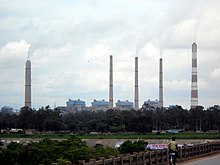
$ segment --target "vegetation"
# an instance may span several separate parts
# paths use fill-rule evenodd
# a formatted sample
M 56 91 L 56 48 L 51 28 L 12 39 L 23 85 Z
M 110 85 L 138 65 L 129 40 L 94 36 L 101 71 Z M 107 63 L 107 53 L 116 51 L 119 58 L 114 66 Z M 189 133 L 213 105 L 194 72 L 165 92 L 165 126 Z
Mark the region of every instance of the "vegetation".
M 137 152 L 144 151 L 145 149 L 145 145 L 146 145 L 144 141 L 139 140 L 137 141 L 133 141 L 133 142 L 129 140 L 126 141 L 122 144 L 121 145 L 119 148 L 119 151 L 123 154 L 129 153 L 132 154 L 135 152 Z
M 108 158 L 108 156 L 116 156 L 120 152 L 116 149 L 108 147 L 104 147 L 103 145 L 98 144 L 94 147 L 87 146 L 86 142 L 74 137 L 73 137 L 68 140 L 60 141 L 45 139 L 36 143 L 33 142 L 26 145 L 19 144 L 14 142 L 9 144 L 6 149 L 0 149 L 0 160 L 1 164 L 8 165 L 13 165 L 11 164 L 20 165 L 37 165 L 41 164 L 45 165 L 49 165 L 54 162 L 58 162 L 60 164 L 65 164 L 65 162 L 69 161 L 75 164 L 79 162 L 79 160 L 83 160 L 87 161 L 92 158 L 94 159 L 98 159 L 102 157 Z
M 154 130 L 159 130 L 178 129 L 190 132 L 204 132 L 202 133 L 179 133 L 174 136 L 179 139 L 189 138 L 206 139 L 220 139 L 220 133 L 204 133 L 210 130 L 214 130 L 217 132 L 220 130 L 220 107 L 216 105 L 205 110 L 200 106 L 195 109 L 189 110 L 183 109 L 179 105 L 171 109 L 157 109 L 155 110 L 143 109 L 136 111 L 132 110 L 128 111 L 109 110 L 105 112 L 97 112 L 87 111 L 77 112 L 72 114 L 64 115 L 58 110 L 53 110 L 48 107 L 37 110 L 31 109 L 25 107 L 21 108 L 19 115 L 12 115 L 0 113 L 0 130 L 8 130 L 12 128 L 20 128 L 25 130 L 29 129 L 38 130 L 37 134 L 30 135 L 24 134 L 0 134 L 0 138 L 12 137 L 25 138 L 44 138 L 38 142 L 31 142 L 25 145 L 17 143 L 11 143 L 4 149 L 0 149 L 0 162 L 5 165 L 9 165 L 13 164 L 18 165 L 36 165 L 41 164 L 48 165 L 54 162 L 59 162 L 59 164 L 64 164 L 68 161 L 74 163 L 78 163 L 79 160 L 85 160 L 87 161 L 92 158 L 97 159 L 104 157 L 115 156 L 119 154 L 138 152 L 144 150 L 143 146 L 145 145 L 142 139 L 169 139 L 174 135 L 160 132 L 154 133 L 150 133 Z M 89 147 L 85 142 L 79 139 L 92 139 L 90 138 L 109 139 L 140 139 L 140 140 L 132 142 L 128 140 L 121 145 L 118 149 L 103 146 L 99 144 L 93 147 Z M 52 139 L 63 139 L 61 140 L 50 140 Z
M 171 139 L 174 135 L 174 134 L 170 133 L 164 133 L 166 134 L 160 133 L 162 134 L 152 133 L 141 134 L 139 133 L 118 133 L 116 134 L 99 134 L 95 135 L 87 134 L 74 134 L 77 138 L 82 139 L 143 139 L 141 140 L 148 139 Z M 74 135 L 70 134 L 37 134 L 33 135 L 15 134 L 0 134 L 0 138 L 28 138 L 33 140 L 36 139 L 42 139 L 46 138 L 53 139 L 68 139 L 72 136 Z M 181 133 L 175 134 L 175 136 L 176 137 L 179 139 L 220 139 L 220 133 L 200 133 L 190 132 L 188 133 Z
M 30 129 L 34 129 L 40 132 L 49 132 L 47 131 L 56 132 L 65 131 L 74 133 L 85 134 L 91 132 L 109 133 L 108 132 L 114 133 L 133 132 L 141 134 L 151 133 L 153 129 L 156 130 L 181 129 L 185 131 L 201 131 L 205 132 L 209 130 L 213 130 L 220 131 L 220 107 L 216 105 L 205 110 L 200 106 L 195 109 L 188 110 L 184 109 L 180 106 L 173 107 L 172 109 L 161 109 L 151 110 L 144 108 L 137 111 L 133 110 L 128 111 L 110 110 L 105 112 L 99 111 L 100 112 L 85 111 L 64 115 L 58 110 L 53 110 L 48 107 L 37 110 L 30 109 L 26 107 L 21 108 L 19 115 L 12 115 L 0 113 L 0 129 L 15 128 Z

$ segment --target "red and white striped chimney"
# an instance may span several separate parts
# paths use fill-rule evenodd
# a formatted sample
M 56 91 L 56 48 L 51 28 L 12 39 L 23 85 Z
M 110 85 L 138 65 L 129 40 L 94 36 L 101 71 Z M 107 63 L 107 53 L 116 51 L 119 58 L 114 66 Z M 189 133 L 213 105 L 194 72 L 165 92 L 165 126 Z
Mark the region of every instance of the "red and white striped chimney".
M 197 68 L 197 44 L 194 42 L 192 45 L 192 70 L 191 85 L 191 109 L 193 109 L 198 106 L 198 83 Z

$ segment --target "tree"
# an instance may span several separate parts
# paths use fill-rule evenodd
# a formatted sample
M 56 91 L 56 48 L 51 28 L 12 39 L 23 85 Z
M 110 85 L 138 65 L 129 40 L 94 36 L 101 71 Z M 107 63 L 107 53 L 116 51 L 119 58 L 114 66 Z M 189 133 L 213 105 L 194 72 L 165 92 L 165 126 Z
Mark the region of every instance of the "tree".
M 33 129 L 35 125 L 35 110 L 34 112 L 31 108 L 27 107 L 22 107 L 20 111 L 19 119 L 19 123 L 18 124 L 21 128 L 26 129 Z
M 145 149 L 145 142 L 140 140 L 136 141 L 133 141 L 133 142 L 129 140 L 128 140 L 121 144 L 120 148 L 119 146 L 119 151 L 123 154 L 128 153 L 133 154 L 134 152 L 138 152 L 146 150 Z

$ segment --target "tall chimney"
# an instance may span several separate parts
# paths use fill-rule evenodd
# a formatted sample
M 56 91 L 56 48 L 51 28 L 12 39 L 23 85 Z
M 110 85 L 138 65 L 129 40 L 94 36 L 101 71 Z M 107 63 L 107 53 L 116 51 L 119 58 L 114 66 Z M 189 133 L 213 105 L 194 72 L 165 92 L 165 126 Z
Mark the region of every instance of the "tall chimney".
M 113 57 L 114 56 L 110 55 L 110 68 L 109 83 L 109 109 L 113 109 Z
M 160 58 L 160 59 L 159 63 L 160 61 L 159 68 L 159 105 L 162 109 L 163 105 L 163 69 L 162 62 L 162 58 Z
M 31 61 L 29 60 L 26 61 L 25 74 L 25 106 L 27 106 L 27 107 L 31 108 Z
M 138 57 L 135 57 L 135 89 L 134 104 L 134 109 L 137 110 L 138 110 L 139 106 L 139 96 L 138 92 L 139 94 L 138 89 Z
M 198 107 L 198 88 L 197 79 L 198 81 L 197 72 L 197 44 L 194 42 L 192 45 L 192 70 L 191 85 L 191 109 L 194 109 L 197 105 Z

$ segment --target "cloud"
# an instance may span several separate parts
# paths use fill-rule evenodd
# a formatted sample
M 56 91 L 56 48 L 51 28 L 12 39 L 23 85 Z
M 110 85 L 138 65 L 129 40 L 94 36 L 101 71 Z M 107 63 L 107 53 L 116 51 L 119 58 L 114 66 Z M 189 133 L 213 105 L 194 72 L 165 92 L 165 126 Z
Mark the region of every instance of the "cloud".
M 214 79 L 219 79 L 220 72 L 220 68 L 215 69 L 211 74 L 210 77 Z
M 165 85 L 167 89 L 174 90 L 179 92 L 180 91 L 187 91 L 189 89 L 190 85 L 190 81 L 186 80 L 182 80 L 178 81 L 176 80 L 174 80 L 170 82 L 165 82 Z
M 25 40 L 22 40 L 18 42 L 11 42 L 0 48 L 0 70 L 1 68 L 0 77 L 1 77 L 0 84 L 1 97 L 0 102 L 5 102 L 11 105 L 15 105 L 17 108 L 17 105 L 21 106 L 23 101 L 23 95 L 24 73 L 24 63 L 29 45 Z
M 102 64 L 106 65 L 106 63 L 103 63 L 103 56 L 107 56 L 106 57 L 110 56 L 110 50 L 109 50 L 110 48 L 111 47 L 100 44 L 95 45 L 97 46 L 90 48 L 92 49 L 87 49 L 84 57 L 85 60 L 89 62 L 87 63 L 98 62 L 100 64 Z
M 195 40 L 198 45 L 198 70 L 200 97 L 208 99 L 212 105 L 218 96 L 213 94 L 218 90 L 219 55 L 220 51 L 218 43 L 220 42 L 219 32 L 220 4 L 217 0 L 205 1 L 163 1 L 149 1 L 141 0 L 137 2 L 132 0 L 118 1 L 65 1 L 54 3 L 50 0 L 40 3 L 33 1 L 21 1 L 17 2 L 3 1 L 0 7 L 0 45 L 1 89 L 7 97 L 0 97 L 0 101 L 18 103 L 23 104 L 24 67 L 29 46 L 33 51 L 29 58 L 32 64 L 32 75 L 33 103 L 34 107 L 51 104 L 63 105 L 68 98 L 79 98 L 89 103 L 95 98 L 108 100 L 109 55 L 113 55 L 114 71 L 114 100 L 133 100 L 134 82 L 134 57 L 139 56 L 139 77 L 140 103 L 149 98 L 155 100 L 158 96 L 158 81 L 160 49 L 163 49 L 164 85 L 165 105 L 177 102 L 189 108 L 190 100 L 191 62 L 191 45 Z M 209 101 L 204 101 L 207 107 Z
M 6 44 L 5 46 L 1 47 L 0 52 L 0 59 L 1 67 L 6 67 L 5 65 L 7 65 L 7 67 L 12 67 L 16 67 L 16 63 L 17 64 L 23 60 L 25 59 L 25 55 L 27 55 L 27 50 L 29 46 L 29 44 L 24 40 L 22 40 L 18 42 L 11 42 Z

